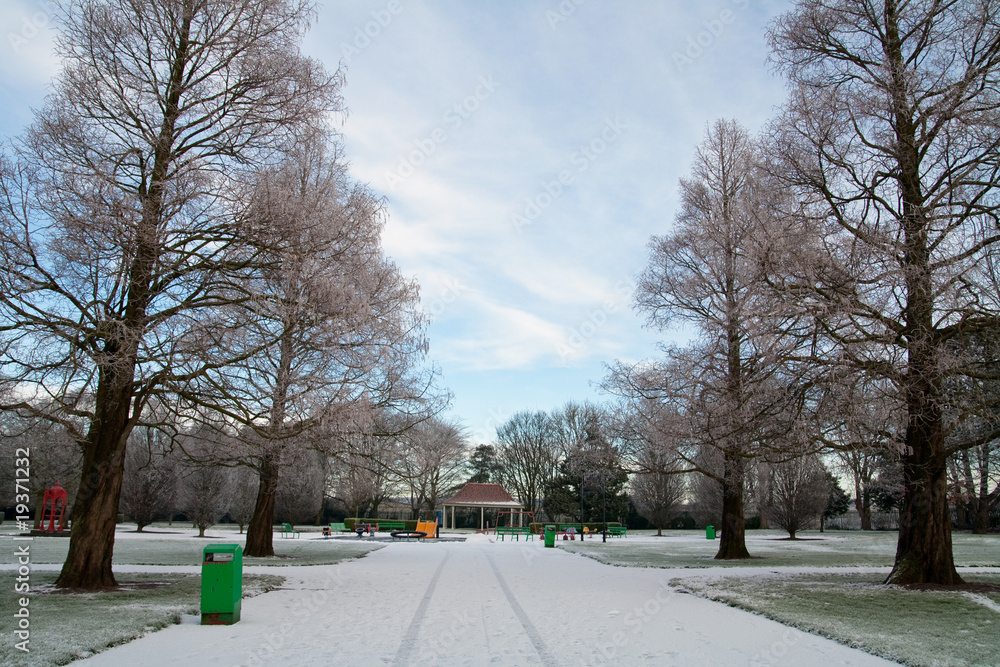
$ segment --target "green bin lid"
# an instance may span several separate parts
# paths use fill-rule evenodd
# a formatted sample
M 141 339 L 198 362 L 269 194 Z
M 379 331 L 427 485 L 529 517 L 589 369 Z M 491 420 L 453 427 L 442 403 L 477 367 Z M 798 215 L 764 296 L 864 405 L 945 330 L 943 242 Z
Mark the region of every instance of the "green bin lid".
M 238 549 L 242 554 L 242 547 L 237 544 L 213 544 L 205 547 L 203 553 L 235 553 Z

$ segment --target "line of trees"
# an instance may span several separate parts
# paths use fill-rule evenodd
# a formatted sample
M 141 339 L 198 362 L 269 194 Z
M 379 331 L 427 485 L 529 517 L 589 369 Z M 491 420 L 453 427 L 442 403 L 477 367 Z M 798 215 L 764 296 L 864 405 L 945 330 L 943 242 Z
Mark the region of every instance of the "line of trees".
M 663 360 L 616 366 L 606 384 L 625 399 L 637 425 L 636 441 L 660 439 L 672 466 L 696 471 L 721 487 L 723 531 L 718 558 L 748 558 L 743 532 L 748 461 L 769 461 L 772 488 L 798 483 L 783 471 L 784 460 L 832 450 L 854 480 L 859 514 L 868 523 L 875 482 L 889 469 L 897 468 L 902 492 L 896 562 L 887 582 L 961 584 L 952 556 L 950 500 L 979 517 L 997 502 L 989 461 L 998 436 L 995 341 L 1000 333 L 1000 302 L 996 270 L 1000 196 L 1000 3 L 801 0 L 771 26 L 772 62 L 789 80 L 790 97 L 773 123 L 755 138 L 735 121 L 719 121 L 709 128 L 688 177 L 681 181 L 682 208 L 672 232 L 651 242 L 651 260 L 640 281 L 636 302 L 654 328 L 693 325 L 699 335 L 688 347 L 668 349 Z
M 188 496 L 223 482 L 207 478 L 222 466 L 251 468 L 258 477 L 258 492 L 247 535 L 247 554 L 270 555 L 274 506 L 282 468 L 311 451 L 344 456 L 361 434 L 380 436 L 422 420 L 431 410 L 431 376 L 421 364 L 427 349 L 416 284 L 404 278 L 381 251 L 383 205 L 365 186 L 351 183 L 330 120 L 342 111 L 342 77 L 299 52 L 302 36 L 315 14 L 309 0 L 84 0 L 60 6 L 57 49 L 63 68 L 29 130 L 0 154 L 0 289 L 0 408 L 21 418 L 51 423 L 79 447 L 82 468 L 72 507 L 73 533 L 57 586 L 94 590 L 116 585 L 111 568 L 115 526 L 127 464 L 136 429 L 157 428 L 188 454 Z

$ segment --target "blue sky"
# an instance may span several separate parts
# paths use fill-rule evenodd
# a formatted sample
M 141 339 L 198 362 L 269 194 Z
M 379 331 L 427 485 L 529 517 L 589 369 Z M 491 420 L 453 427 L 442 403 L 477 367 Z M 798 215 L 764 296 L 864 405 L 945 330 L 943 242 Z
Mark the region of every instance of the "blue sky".
M 786 0 L 561 0 L 475 0 L 427 2 L 338 0 L 324 2 L 304 49 L 332 69 L 342 62 L 346 69 L 345 99 L 350 112 L 341 124 L 353 175 L 386 196 L 390 218 L 384 237 L 386 250 L 403 271 L 421 282 L 424 307 L 432 314 L 431 359 L 442 369 L 442 383 L 455 393 L 451 416 L 462 421 L 476 443 L 492 438 L 495 427 L 518 410 L 551 409 L 571 400 L 603 399 L 596 385 L 614 359 L 636 360 L 655 355 L 657 341 L 682 336 L 646 330 L 631 306 L 633 280 L 646 263 L 649 237 L 669 231 L 677 210 L 677 182 L 686 172 L 707 124 L 719 117 L 734 117 L 756 131 L 784 100 L 784 83 L 768 67 L 764 31 L 771 20 L 790 6 Z M 44 1 L 5 0 L 0 23 L 0 135 L 17 134 L 42 100 L 58 64 L 51 56 Z

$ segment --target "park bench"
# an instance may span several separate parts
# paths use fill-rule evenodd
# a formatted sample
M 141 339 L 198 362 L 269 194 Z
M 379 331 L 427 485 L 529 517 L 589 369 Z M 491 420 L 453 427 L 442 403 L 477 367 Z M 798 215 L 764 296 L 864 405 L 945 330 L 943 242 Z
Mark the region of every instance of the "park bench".
M 346 532 L 352 532 L 347 530 L 345 523 L 329 523 L 328 526 L 323 528 L 323 533 L 324 537 L 328 537 L 335 533 Z
M 389 522 L 377 521 L 376 524 L 376 531 L 383 531 L 405 530 L 406 526 L 406 522 Z
M 497 526 L 495 534 L 504 540 L 507 535 L 512 536 L 515 540 L 519 540 L 519 536 L 524 535 L 528 539 L 533 539 L 534 535 L 530 531 L 528 527 L 505 526 L 501 527 Z
M 283 538 L 290 536 L 297 538 L 300 536 L 300 532 L 294 529 L 290 523 L 282 523 L 282 529 L 280 535 Z
M 627 527 L 621 526 L 610 526 L 606 529 L 609 536 L 616 537 L 627 537 Z

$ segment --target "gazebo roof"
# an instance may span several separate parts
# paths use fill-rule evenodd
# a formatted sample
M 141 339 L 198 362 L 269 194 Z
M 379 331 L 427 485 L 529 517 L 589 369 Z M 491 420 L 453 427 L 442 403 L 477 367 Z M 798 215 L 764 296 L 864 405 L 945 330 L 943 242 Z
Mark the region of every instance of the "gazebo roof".
M 453 505 L 473 507 L 520 507 L 521 503 L 516 500 L 499 484 L 468 483 L 454 496 L 443 503 L 445 505 Z

